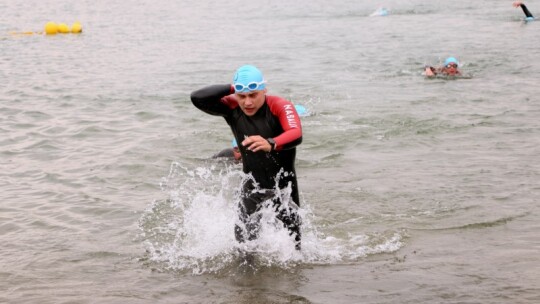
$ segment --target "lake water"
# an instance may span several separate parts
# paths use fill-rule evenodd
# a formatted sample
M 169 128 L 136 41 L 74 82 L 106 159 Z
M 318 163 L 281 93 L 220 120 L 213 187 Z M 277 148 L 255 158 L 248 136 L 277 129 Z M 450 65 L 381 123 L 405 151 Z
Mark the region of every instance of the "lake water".
M 0 303 L 536 303 L 540 302 L 540 59 L 540 22 L 522 23 L 523 12 L 502 1 L 319 1 L 79 1 L 75 2 L 3 0 L 0 4 L 0 247 Z M 264 72 L 269 92 L 305 106 L 310 114 L 302 118 L 304 140 L 296 152 L 303 221 L 303 251 L 296 252 L 285 231 L 267 224 L 261 239 L 243 246 L 234 241 L 235 197 L 241 177 L 240 165 L 210 158 L 216 152 L 231 145 L 232 134 L 222 118 L 205 115 L 191 104 L 188 94 L 204 85 L 230 83 L 236 67 L 253 63 Z M 441 64 L 448 55 L 458 57 L 466 79 L 424 79 L 422 67 Z M 42 31 L 46 21 L 70 23 L 81 21 L 84 33 L 49 36 L 20 33 Z M 244 266 L 237 250 L 249 245 L 255 252 L 253 264 Z M 387 17 L 369 17 L 382 4 L 391 11 Z M 532 13 L 540 16 L 540 3 L 527 3 Z

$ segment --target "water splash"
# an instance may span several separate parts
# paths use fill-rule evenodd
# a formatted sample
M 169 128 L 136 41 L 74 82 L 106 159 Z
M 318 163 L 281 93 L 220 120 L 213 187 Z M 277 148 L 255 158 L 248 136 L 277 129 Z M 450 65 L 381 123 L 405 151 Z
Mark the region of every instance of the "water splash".
M 262 267 L 278 267 L 284 269 L 289 269 L 301 264 L 330 264 L 348 262 L 372 254 L 397 251 L 402 245 L 402 233 L 392 232 L 385 234 L 351 234 L 344 236 L 333 236 L 331 228 L 326 234 L 318 230 L 317 220 L 308 203 L 304 202 L 298 212 L 302 220 L 302 251 L 296 250 L 293 238 L 276 218 L 275 211 L 269 200 L 260 212 L 261 228 L 257 240 L 240 243 L 235 240 L 234 225 L 239 224 L 237 203 L 240 197 L 240 185 L 244 179 L 249 178 L 237 166 L 214 162 L 205 167 L 188 168 L 176 162 L 171 165 L 169 175 L 161 180 L 160 186 L 169 198 L 153 201 L 144 212 L 139 221 L 140 237 L 147 251 L 146 260 L 158 270 L 188 271 L 194 274 L 227 272 L 240 266 L 245 263 L 246 254 L 253 259 L 250 266 L 256 270 Z M 276 189 L 275 194 L 284 197 L 290 196 L 288 189 Z

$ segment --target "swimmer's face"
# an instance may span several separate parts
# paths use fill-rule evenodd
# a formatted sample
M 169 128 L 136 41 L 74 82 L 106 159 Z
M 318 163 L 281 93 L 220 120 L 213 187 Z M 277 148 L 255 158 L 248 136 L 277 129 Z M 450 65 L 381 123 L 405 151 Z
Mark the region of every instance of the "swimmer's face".
M 267 91 L 266 89 L 262 90 L 240 93 L 235 93 L 236 98 L 241 109 L 247 116 L 252 116 L 261 108 L 265 101 L 265 95 Z
M 449 63 L 451 64 L 446 65 L 444 69 L 444 72 L 449 75 L 454 75 L 458 74 L 457 64 L 453 63 Z

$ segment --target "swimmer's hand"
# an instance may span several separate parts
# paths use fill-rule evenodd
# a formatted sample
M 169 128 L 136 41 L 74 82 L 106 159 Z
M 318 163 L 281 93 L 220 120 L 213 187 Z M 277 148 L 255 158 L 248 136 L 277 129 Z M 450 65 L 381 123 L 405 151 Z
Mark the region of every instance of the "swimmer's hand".
M 434 68 L 430 66 L 427 66 L 424 68 L 425 72 L 425 76 L 435 76 L 436 72 L 435 74 L 435 68 Z
M 249 151 L 256 152 L 260 151 L 269 152 L 273 149 L 272 148 L 269 142 L 264 138 L 258 135 L 254 135 L 248 137 L 243 140 L 241 144 L 249 150 Z
M 513 4 L 513 8 L 514 6 L 516 8 L 521 6 L 522 2 L 520 1 L 517 1 L 513 2 L 512 6 Z

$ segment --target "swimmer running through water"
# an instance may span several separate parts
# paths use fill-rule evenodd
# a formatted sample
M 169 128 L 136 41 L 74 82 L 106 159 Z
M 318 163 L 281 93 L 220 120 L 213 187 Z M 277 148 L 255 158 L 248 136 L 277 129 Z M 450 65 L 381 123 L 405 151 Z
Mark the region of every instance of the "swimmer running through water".
M 276 217 L 289 230 L 289 234 L 294 237 L 296 250 L 300 250 L 300 226 L 301 222 L 298 214 L 299 198 L 295 166 L 296 148 L 302 141 L 302 131 L 300 119 L 293 104 L 289 101 L 277 96 L 267 95 L 266 83 L 261 72 L 256 67 L 249 65 L 244 65 L 237 70 L 233 79 L 233 84 L 211 85 L 195 91 L 191 94 L 192 103 L 201 110 L 211 115 L 222 116 L 230 127 L 237 142 L 243 166 L 243 172 L 254 177 L 244 181 L 241 190 L 241 199 L 239 203 L 239 218 L 243 225 L 235 225 L 235 237 L 238 242 L 257 239 L 260 228 L 260 217 L 258 213 L 262 208 L 265 201 L 271 200 L 272 204 L 276 211 Z M 279 190 L 290 189 L 290 199 L 276 194 L 276 182 Z

